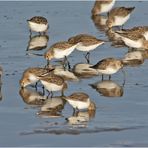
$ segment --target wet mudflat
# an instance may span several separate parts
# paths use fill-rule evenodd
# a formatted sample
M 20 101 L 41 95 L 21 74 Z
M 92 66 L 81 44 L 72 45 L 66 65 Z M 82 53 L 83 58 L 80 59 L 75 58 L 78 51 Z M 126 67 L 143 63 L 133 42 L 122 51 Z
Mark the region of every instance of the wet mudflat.
M 125 67 L 126 78 L 124 86 L 123 85 L 124 79 L 121 71 L 111 77 L 111 81 L 106 81 L 107 86 L 112 85 L 116 86 L 115 93 L 111 94 L 95 87 L 98 83 L 102 85 L 101 77 L 96 76 L 88 78 L 79 77 L 79 81 L 68 81 L 68 88 L 65 92 L 66 97 L 74 92 L 81 91 L 87 93 L 95 103 L 97 108 L 95 112 L 81 112 L 76 116 L 79 118 L 71 118 L 73 115 L 73 109 L 68 103 L 64 105 L 64 108 L 60 114 L 55 114 L 41 113 L 42 102 L 30 103 L 25 96 L 34 94 L 43 97 L 39 92 L 42 91 L 40 86 L 37 93 L 34 88 L 28 87 L 23 91 L 20 90 L 19 81 L 25 69 L 29 67 L 44 67 L 46 64 L 46 60 L 41 56 L 37 56 L 32 53 L 43 54 L 47 49 L 36 51 L 32 50 L 26 51 L 30 42 L 28 27 L 26 20 L 31 17 L 37 15 L 45 16 L 49 22 L 48 40 L 45 39 L 48 47 L 58 41 L 66 40 L 70 37 L 77 34 L 84 33 L 93 35 L 100 39 L 108 40 L 104 32 L 98 29 L 91 18 L 91 14 L 90 12 L 94 2 L 0 2 L 0 53 L 0 64 L 3 69 L 2 84 L 0 88 L 0 119 L 0 146 L 148 146 L 148 120 L 147 116 L 148 112 L 148 101 L 147 97 L 148 93 L 148 79 L 147 75 L 148 67 L 148 62 L 146 59 L 142 65 L 131 67 Z M 127 28 L 131 28 L 135 26 L 142 26 L 147 25 L 147 10 L 148 2 L 116 2 L 116 6 L 134 6 L 136 7 L 131 17 L 124 27 Z M 111 46 L 111 42 L 108 42 L 90 53 L 90 64 L 94 64 L 103 58 L 110 57 L 122 58 L 126 54 L 128 50 L 126 47 L 116 48 Z M 86 63 L 83 53 L 76 50 L 68 57 L 72 68 L 79 63 Z M 53 59 L 52 64 L 55 65 L 60 65 L 60 63 Z M 60 96 L 60 93 L 54 93 L 54 96 Z M 64 118 L 68 118 L 73 119 L 68 121 Z M 44 43 L 43 47 L 47 47 Z

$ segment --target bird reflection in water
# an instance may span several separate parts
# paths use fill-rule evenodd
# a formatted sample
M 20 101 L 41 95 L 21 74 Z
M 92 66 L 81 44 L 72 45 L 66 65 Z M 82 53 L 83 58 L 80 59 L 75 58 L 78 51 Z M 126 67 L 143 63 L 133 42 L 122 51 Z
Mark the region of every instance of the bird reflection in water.
M 32 50 L 33 50 L 37 51 L 42 50 L 46 48 L 48 43 L 49 37 L 48 35 L 37 35 L 32 37 L 31 37 L 28 43 L 27 50 L 27 51 Z
M 97 82 L 93 84 L 89 84 L 93 89 L 97 89 L 95 90 L 100 93 L 100 95 L 107 97 L 122 97 L 123 95 L 124 89 L 123 91 L 123 86 L 121 86 L 115 82 L 111 80 L 106 80 L 98 82 Z
M 25 103 L 29 105 L 39 105 L 39 106 L 44 104 L 47 97 L 42 94 L 41 92 L 38 92 L 32 89 L 28 88 L 21 88 L 19 92 L 20 95 Z
M 43 106 L 41 106 L 40 111 L 36 114 L 39 115 L 41 117 L 48 118 L 52 118 L 61 117 L 62 115 L 62 111 L 64 108 L 66 101 L 64 99 L 63 100 L 61 96 L 57 96 L 59 97 L 48 98 Z
M 90 78 L 94 76 L 97 76 L 98 74 L 97 70 L 89 67 L 93 66 L 90 64 L 80 63 L 76 63 L 78 64 L 74 65 L 73 70 L 72 70 L 75 75 L 80 78 Z
M 108 30 L 108 28 L 106 24 L 107 18 L 107 16 L 97 15 L 92 15 L 91 18 L 96 28 L 100 31 L 104 31 Z
M 95 117 L 96 110 L 92 110 L 90 111 L 91 110 L 83 112 L 82 111 L 76 112 L 78 113 L 74 116 L 72 116 L 64 119 L 69 123 L 67 124 L 72 125 L 76 127 L 87 127 L 88 122 Z

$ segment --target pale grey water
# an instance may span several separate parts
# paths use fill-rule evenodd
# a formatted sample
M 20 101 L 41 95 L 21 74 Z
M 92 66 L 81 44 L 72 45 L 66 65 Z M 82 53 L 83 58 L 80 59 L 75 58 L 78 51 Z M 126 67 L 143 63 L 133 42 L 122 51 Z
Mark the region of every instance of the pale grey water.
M 96 77 L 89 79 L 84 79 L 79 82 L 69 83 L 69 88 L 66 92 L 67 95 L 80 90 L 87 93 L 96 104 L 97 108 L 95 117 L 88 122 L 85 128 L 79 128 L 68 125 L 65 120 L 66 117 L 70 117 L 72 113 L 72 108 L 68 105 L 66 105 L 63 111 L 63 117 L 59 118 L 42 118 L 36 115 L 39 109 L 40 108 L 34 108 L 24 103 L 19 93 L 19 81 L 24 70 L 29 67 L 40 66 L 44 66 L 46 62 L 43 57 L 31 56 L 26 55 L 26 50 L 29 39 L 29 34 L 26 20 L 31 17 L 37 15 L 43 15 L 48 19 L 50 26 L 48 47 L 59 40 L 66 40 L 71 36 L 81 33 L 88 33 L 102 39 L 106 38 L 104 33 L 96 29 L 91 19 L 90 12 L 94 2 L 0 2 L 0 64 L 4 70 L 4 74 L 2 78 L 2 99 L 0 103 L 0 146 L 148 146 L 148 94 L 148 83 L 147 70 L 148 72 L 147 59 L 141 67 L 129 68 L 125 68 L 126 74 L 126 83 L 124 87 L 124 92 L 122 97 L 112 98 L 104 97 L 94 90 L 88 84 L 94 83 L 102 79 L 98 77 Z M 147 6 L 148 8 L 148 2 L 130 2 L 117 2 L 115 6 L 135 6 L 136 8 L 133 13 L 130 20 L 125 25 L 126 28 L 138 25 L 148 25 L 147 15 L 148 16 Z M 115 48 L 110 46 L 111 43 L 107 43 L 91 53 L 91 63 L 94 64 L 103 58 L 112 56 L 114 57 L 121 58 L 127 52 L 127 48 Z M 69 58 L 71 65 L 85 61 L 83 53 L 76 51 Z M 120 71 L 111 78 L 120 85 L 122 85 L 123 79 L 122 73 Z

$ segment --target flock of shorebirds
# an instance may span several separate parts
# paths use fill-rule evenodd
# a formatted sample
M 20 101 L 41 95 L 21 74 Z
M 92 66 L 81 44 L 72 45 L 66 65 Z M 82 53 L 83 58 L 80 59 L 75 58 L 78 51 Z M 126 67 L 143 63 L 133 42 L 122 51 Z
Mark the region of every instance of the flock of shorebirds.
M 115 44 L 119 43 L 129 48 L 129 52 L 121 59 L 110 57 L 103 59 L 94 65 L 90 65 L 90 51 L 96 49 L 107 41 L 99 39 L 94 36 L 86 34 L 81 34 L 71 37 L 66 41 L 61 41 L 51 45 L 47 51 L 43 56 L 47 61 L 47 66 L 44 68 L 35 67 L 26 69 L 24 72 L 20 81 L 21 88 L 20 94 L 25 97 L 24 94 L 26 92 L 25 88 L 29 85 L 35 84 L 36 89 L 39 81 L 43 88 L 43 95 L 47 89 L 48 93 L 47 99 L 50 94 L 53 99 L 53 91 L 61 91 L 61 95 L 63 100 L 68 102 L 73 108 L 75 113 L 78 110 L 95 110 L 95 103 L 90 99 L 88 95 L 82 92 L 78 92 L 74 93 L 69 96 L 64 96 L 64 91 L 68 88 L 67 81 L 73 79 L 77 80 L 78 78 L 75 76 L 82 76 L 86 77 L 97 75 L 102 75 L 102 80 L 104 79 L 103 75 L 109 75 L 109 80 L 111 79 L 111 75 L 116 73 L 120 70 L 123 70 L 123 67 L 129 64 L 143 63 L 145 58 L 147 58 L 148 44 L 148 26 L 142 26 L 136 27 L 129 29 L 123 29 L 123 25 L 127 22 L 130 17 L 131 13 L 134 11 L 135 7 L 117 7 L 113 8 L 116 0 L 97 0 L 94 5 L 92 9 L 92 18 L 96 26 L 100 26 L 105 28 L 106 33 L 109 35 L 109 39 Z M 36 16 L 27 21 L 30 29 L 30 37 L 32 34 L 32 32 L 37 32 L 41 35 L 44 35 L 46 41 L 48 41 L 48 37 L 46 36 L 49 26 L 47 19 L 40 16 Z M 81 64 L 75 65 L 72 70 L 68 60 L 68 56 L 76 49 L 86 53 L 85 57 L 87 61 L 87 64 Z M 62 66 L 58 66 L 56 67 L 51 65 L 50 62 L 53 59 L 63 59 Z M 46 48 L 47 43 L 42 45 Z M 102 17 L 106 17 L 106 19 L 102 19 Z M 30 46 L 26 49 L 29 50 Z

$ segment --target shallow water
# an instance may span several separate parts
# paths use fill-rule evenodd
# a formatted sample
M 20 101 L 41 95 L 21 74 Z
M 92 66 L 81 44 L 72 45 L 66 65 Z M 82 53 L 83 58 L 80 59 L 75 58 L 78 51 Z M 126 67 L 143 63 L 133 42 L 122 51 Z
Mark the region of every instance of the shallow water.
M 65 93 L 65 95 L 69 95 L 74 92 L 81 91 L 89 94 L 90 98 L 95 102 L 97 107 L 96 112 L 92 114 L 86 113 L 84 117 L 86 116 L 85 121 L 80 124 L 73 125 L 67 122 L 65 119 L 71 117 L 73 110 L 67 103 L 62 111 L 62 116 L 58 117 L 40 116 L 37 114 L 40 110 L 40 106 L 26 104 L 23 100 L 19 93 L 20 89 L 19 85 L 19 81 L 22 75 L 23 71 L 29 67 L 34 67 L 38 66 L 43 67 L 46 65 L 46 61 L 40 56 L 31 55 L 26 51 L 29 40 L 29 33 L 26 21 L 29 18 L 36 15 L 43 15 L 48 19 L 50 27 L 48 33 L 49 37 L 48 46 L 49 46 L 58 41 L 65 40 L 76 34 L 85 33 L 91 34 L 101 39 L 107 39 L 104 32 L 97 29 L 91 19 L 90 11 L 94 2 L 0 2 L 0 53 L 0 65 L 3 67 L 4 73 L 2 77 L 2 85 L 1 89 L 2 99 L 0 102 L 0 146 L 148 146 L 148 120 L 147 116 L 148 112 L 148 104 L 147 93 L 148 87 L 147 66 L 148 62 L 147 60 L 141 65 L 137 67 L 131 67 L 125 68 L 126 76 L 126 81 L 124 87 L 122 87 L 123 79 L 123 74 L 120 72 L 112 76 L 112 80 L 120 86 L 123 92 L 122 96 L 114 97 L 105 97 L 89 85 L 101 81 L 101 77 L 94 77 L 86 79 L 82 79 L 77 82 L 68 82 L 68 89 Z M 148 12 L 147 10 L 148 2 L 137 2 L 117 2 L 115 6 L 135 6 L 136 8 L 131 16 L 131 19 L 125 24 L 124 28 L 130 28 L 134 26 L 147 25 L 147 18 Z M 91 64 L 94 64 L 103 58 L 114 56 L 112 57 L 122 58 L 128 50 L 126 47 L 120 48 L 112 47 L 110 41 L 97 49 L 91 52 Z M 86 63 L 84 56 L 82 52 L 74 51 L 69 58 L 70 64 L 73 66 L 78 63 Z M 43 54 L 46 49 L 39 51 L 29 51 L 29 53 L 38 53 Z M 54 61 L 53 60 L 52 64 L 60 64 Z M 55 93 L 56 97 L 61 94 Z

